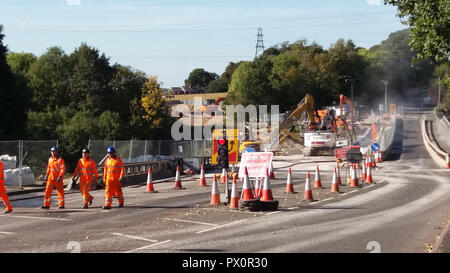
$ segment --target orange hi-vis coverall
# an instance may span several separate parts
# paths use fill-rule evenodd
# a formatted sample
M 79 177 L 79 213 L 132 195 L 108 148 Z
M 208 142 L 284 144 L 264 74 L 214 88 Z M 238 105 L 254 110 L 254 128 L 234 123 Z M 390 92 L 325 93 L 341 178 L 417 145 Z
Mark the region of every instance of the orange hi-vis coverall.
M 86 205 L 93 200 L 93 196 L 89 194 L 92 185 L 93 177 L 95 177 L 95 181 L 99 180 L 98 179 L 98 174 L 96 165 L 93 159 L 89 158 L 85 159 L 86 158 L 81 158 L 78 162 L 74 174 L 75 177 L 80 175 L 80 179 L 79 188 L 84 200 L 84 204 Z
M 48 161 L 47 172 L 48 179 L 47 180 L 46 188 L 44 196 L 44 206 L 49 207 L 51 202 L 51 197 L 54 189 L 56 189 L 58 194 L 58 206 L 64 206 L 64 193 L 63 176 L 65 172 L 65 164 L 63 158 L 58 158 L 51 156 Z M 61 177 L 60 182 L 57 181 L 58 177 Z
M 103 174 L 103 179 L 105 182 L 105 207 L 111 207 L 112 201 L 112 197 L 115 196 L 117 197 L 119 204 L 124 204 L 124 200 L 120 180 L 125 174 L 123 163 L 120 157 L 114 157 L 116 158 L 109 157 L 106 161 Z
M 4 184 L 5 183 L 4 168 L 3 164 L 0 160 L 0 197 L 2 200 L 6 208 L 6 211 L 11 211 L 12 209 L 12 207 L 7 194 Z

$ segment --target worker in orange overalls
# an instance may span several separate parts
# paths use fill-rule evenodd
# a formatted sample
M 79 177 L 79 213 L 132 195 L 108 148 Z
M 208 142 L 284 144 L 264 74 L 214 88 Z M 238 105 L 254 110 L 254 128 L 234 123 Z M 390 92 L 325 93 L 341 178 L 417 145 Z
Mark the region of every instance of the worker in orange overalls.
M 50 209 L 51 197 L 54 189 L 56 189 L 58 196 L 58 203 L 59 209 L 65 209 L 64 202 L 64 193 L 63 176 L 65 172 L 65 163 L 63 159 L 59 156 L 57 147 L 53 146 L 51 149 L 51 156 L 48 161 L 47 170 L 46 175 L 44 179 L 46 183 L 46 189 L 44 195 L 44 204 L 40 207 L 43 209 Z
M 5 210 L 4 213 L 11 213 L 13 210 L 7 194 L 4 184 L 5 183 L 4 168 L 3 164 L 0 160 L 0 197 L 2 200 L 5 206 Z
M 89 149 L 82 149 L 82 158 L 80 158 L 77 165 L 72 179 L 74 183 L 78 175 L 80 178 L 79 188 L 84 200 L 84 204 L 83 209 L 87 209 L 89 204 L 90 206 L 94 198 L 90 193 L 91 188 L 93 179 L 95 178 L 95 183 L 97 183 L 98 178 L 98 174 L 96 165 L 93 159 L 89 158 Z
M 114 147 L 111 146 L 107 148 L 108 157 L 105 164 L 103 175 L 103 180 L 105 183 L 105 205 L 102 209 L 111 209 L 112 200 L 113 196 L 117 197 L 119 203 L 119 207 L 123 207 L 124 201 L 121 184 L 123 178 L 125 174 L 122 160 L 120 157 L 116 156 Z

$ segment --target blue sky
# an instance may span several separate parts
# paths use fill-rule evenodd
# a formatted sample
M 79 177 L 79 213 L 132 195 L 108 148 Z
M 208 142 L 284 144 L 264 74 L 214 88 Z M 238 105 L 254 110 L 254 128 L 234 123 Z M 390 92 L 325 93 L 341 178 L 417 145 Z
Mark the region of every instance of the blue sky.
M 386 39 L 390 33 L 405 28 L 396 15 L 396 7 L 383 5 L 382 0 L 318 0 L 314 1 L 294 0 L 134 0 L 128 1 L 112 0 L 0 0 L 0 22 L 4 27 L 5 41 L 10 51 L 17 52 L 30 52 L 38 56 L 45 52 L 50 46 L 60 46 L 68 55 L 83 42 L 95 47 L 110 58 L 111 64 L 118 63 L 144 71 L 148 75 L 156 75 L 166 88 L 183 85 L 190 72 L 197 67 L 220 75 L 230 61 L 252 60 L 255 54 L 256 38 L 258 27 L 263 29 L 265 48 L 287 41 L 291 43 L 304 38 L 311 42 L 315 41 L 326 49 L 340 38 L 353 40 L 356 45 L 368 48 Z

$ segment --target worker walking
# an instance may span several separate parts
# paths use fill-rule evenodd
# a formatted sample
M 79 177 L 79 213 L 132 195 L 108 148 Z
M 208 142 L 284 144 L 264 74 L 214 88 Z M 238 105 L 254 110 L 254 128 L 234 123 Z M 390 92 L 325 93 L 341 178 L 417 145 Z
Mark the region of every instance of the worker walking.
M 111 146 L 107 148 L 108 157 L 105 164 L 103 175 L 103 179 L 105 182 L 105 205 L 102 209 L 111 209 L 112 200 L 113 196 L 117 197 L 119 203 L 119 207 L 123 207 L 124 201 L 121 183 L 123 178 L 125 174 L 122 160 L 120 157 L 116 156 L 114 147 Z
M 53 146 L 51 149 L 51 156 L 48 161 L 46 176 L 44 178 L 46 185 L 46 189 L 44 195 L 44 204 L 40 207 L 43 209 L 49 209 L 50 207 L 52 192 L 56 189 L 58 196 L 58 203 L 59 209 L 65 209 L 64 202 L 64 191 L 63 178 L 65 171 L 65 164 L 63 159 L 59 156 L 57 147 Z
M 89 155 L 89 149 L 82 149 L 82 158 L 79 159 L 72 180 L 74 183 L 78 176 L 80 176 L 80 181 L 79 185 L 80 191 L 83 197 L 84 203 L 83 209 L 87 209 L 89 204 L 90 206 L 94 198 L 90 193 L 92 182 L 97 183 L 98 179 L 98 174 L 96 165 L 93 159 Z
M 13 210 L 7 194 L 4 184 L 5 183 L 4 168 L 3 164 L 0 160 L 0 197 L 2 200 L 5 206 L 5 210 L 4 213 L 11 213 Z

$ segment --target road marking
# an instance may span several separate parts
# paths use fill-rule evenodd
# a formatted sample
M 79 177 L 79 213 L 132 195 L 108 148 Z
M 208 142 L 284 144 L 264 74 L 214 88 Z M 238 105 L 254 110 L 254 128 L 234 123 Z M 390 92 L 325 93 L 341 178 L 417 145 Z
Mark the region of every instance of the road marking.
M 68 221 L 72 221 L 72 219 L 60 218 L 43 217 L 24 216 L 12 215 L 8 215 L 7 217 L 21 218 L 30 219 L 34 219 L 51 220 Z M 0 217 L 2 216 L 6 216 L 4 215 L 0 215 Z
M 220 226 L 218 226 L 208 229 L 196 232 L 197 234 L 206 232 L 217 229 L 225 227 L 231 225 L 239 223 L 246 221 L 248 220 L 246 219 L 242 219 L 244 220 L 237 221 L 230 223 Z
M 346 192 L 348 193 L 341 194 L 341 196 L 343 196 L 353 193 L 357 192 L 359 190 L 353 190 L 355 191 Z
M 292 208 L 288 208 L 288 210 L 291 210 L 299 208 L 297 207 L 290 207 Z
M 217 226 L 217 224 L 214 224 L 202 222 L 193 221 L 189 220 L 185 220 L 170 218 L 165 218 L 163 219 L 173 221 L 184 222 L 189 223 L 200 224 L 213 226 Z
M 275 211 L 273 212 L 267 213 L 264 215 L 272 215 L 273 214 L 283 212 L 281 211 Z
M 159 245 L 170 242 L 172 240 L 167 240 L 165 241 L 159 242 L 157 243 L 142 247 L 132 250 L 124 252 L 122 253 L 130 253 L 141 250 L 153 247 Z
M 366 187 L 366 188 L 370 188 L 375 186 L 375 184 L 373 184 L 371 185 Z
M 0 234 L 13 235 L 16 233 L 10 232 L 4 232 L 0 231 Z
M 328 201 L 334 199 L 333 197 L 325 199 L 315 202 L 316 203 Z
M 118 233 L 110 233 L 113 235 L 120 236 L 133 239 L 147 241 L 155 243 L 159 241 L 155 240 L 154 240 L 141 237 L 129 235 Z

